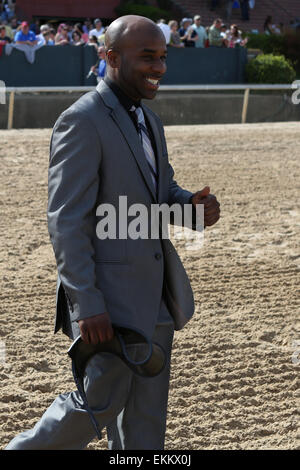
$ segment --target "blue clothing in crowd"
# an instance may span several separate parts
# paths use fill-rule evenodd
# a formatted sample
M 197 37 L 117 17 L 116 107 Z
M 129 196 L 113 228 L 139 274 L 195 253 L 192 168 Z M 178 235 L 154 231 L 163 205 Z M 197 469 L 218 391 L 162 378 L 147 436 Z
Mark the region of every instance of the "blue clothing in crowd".
M 32 42 L 36 40 L 36 36 L 34 32 L 33 31 L 29 31 L 28 34 L 24 34 L 22 31 L 18 31 L 15 35 L 14 41 L 15 39 L 16 43 L 18 41 L 30 41 Z
M 102 78 L 104 78 L 106 69 L 106 60 L 102 59 L 99 64 L 98 71 L 98 76 Z

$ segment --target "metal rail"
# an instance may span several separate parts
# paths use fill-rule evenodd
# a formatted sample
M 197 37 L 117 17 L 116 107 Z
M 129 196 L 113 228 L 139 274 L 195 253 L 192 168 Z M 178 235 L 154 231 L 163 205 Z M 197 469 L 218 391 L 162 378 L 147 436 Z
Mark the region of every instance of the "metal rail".
M 262 84 L 264 85 L 254 84 L 204 85 L 161 85 L 159 89 L 161 92 L 168 91 L 228 91 L 237 90 L 244 91 L 244 95 L 241 119 L 241 123 L 246 123 L 248 106 L 250 93 L 251 90 L 266 90 L 270 91 L 275 90 L 290 90 L 300 88 L 300 80 L 297 80 L 291 84 Z M 81 87 L 7 87 L 3 89 L 0 88 L 0 92 L 9 93 L 8 120 L 7 129 L 13 129 L 13 123 L 15 95 L 17 93 L 58 93 L 87 92 L 95 89 L 95 87 L 87 86 Z

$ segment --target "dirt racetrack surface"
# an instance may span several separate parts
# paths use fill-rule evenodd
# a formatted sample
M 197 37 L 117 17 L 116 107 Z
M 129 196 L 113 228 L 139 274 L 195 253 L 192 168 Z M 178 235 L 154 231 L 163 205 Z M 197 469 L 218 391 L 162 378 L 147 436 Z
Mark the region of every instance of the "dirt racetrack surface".
M 175 178 L 183 187 L 194 191 L 208 185 L 221 203 L 221 219 L 215 226 L 206 230 L 202 249 L 189 250 L 182 239 L 174 241 L 191 280 L 196 302 L 196 314 L 182 331 L 175 333 L 173 352 L 166 440 L 165 449 L 298 449 L 297 431 L 299 426 L 299 370 L 300 348 L 299 313 L 299 270 L 300 264 L 299 241 L 300 222 L 299 199 L 299 123 L 294 123 L 166 127 L 166 131 L 170 160 L 175 170 Z M 1 131 L 0 180 L 1 245 L 0 266 L 0 446 L 1 450 L 18 433 L 33 426 L 57 395 L 75 389 L 66 352 L 70 342 L 61 332 L 53 336 L 55 304 L 56 266 L 46 224 L 48 148 L 51 129 Z M 95 440 L 89 444 L 89 449 L 105 449 L 106 436 L 100 443 Z

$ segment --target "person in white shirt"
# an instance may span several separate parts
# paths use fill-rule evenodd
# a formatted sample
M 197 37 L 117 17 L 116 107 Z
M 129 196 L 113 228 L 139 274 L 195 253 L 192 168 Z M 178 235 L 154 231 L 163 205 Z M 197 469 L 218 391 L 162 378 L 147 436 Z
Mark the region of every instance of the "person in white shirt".
M 38 41 L 38 43 L 44 43 L 42 44 L 46 45 L 46 41 L 44 35 L 50 31 L 50 28 L 48 24 L 43 24 L 40 28 L 40 34 L 37 35 L 36 38 Z
M 105 31 L 103 26 L 102 25 L 102 21 L 99 19 L 95 19 L 94 24 L 95 28 L 90 31 L 89 33 L 89 37 L 96 36 L 97 38 L 97 39 L 102 35 L 103 35 Z
M 195 41 L 195 47 L 198 48 L 204 48 L 205 46 L 205 42 L 207 39 L 207 35 L 206 30 L 201 24 L 201 17 L 200 15 L 196 15 L 195 17 L 194 15 L 194 24 L 190 27 L 196 32 L 197 36 L 197 37 Z
M 171 30 L 168 24 L 166 24 L 164 19 L 160 19 L 157 24 L 157 25 L 162 31 L 165 37 L 166 42 L 167 46 L 170 42 L 171 34 Z

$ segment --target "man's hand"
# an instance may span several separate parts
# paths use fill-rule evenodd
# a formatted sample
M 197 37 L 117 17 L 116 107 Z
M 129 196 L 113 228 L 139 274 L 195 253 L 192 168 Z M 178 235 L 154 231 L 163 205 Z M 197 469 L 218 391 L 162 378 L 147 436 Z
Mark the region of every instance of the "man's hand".
M 210 187 L 206 187 L 203 189 L 195 193 L 192 198 L 192 203 L 195 207 L 197 203 L 198 204 L 204 204 L 204 227 L 213 225 L 219 220 L 220 216 L 220 205 L 215 196 L 210 193 Z
M 114 337 L 114 332 L 111 323 L 110 318 L 107 312 L 87 318 L 78 321 L 81 337 L 84 342 L 88 344 L 96 344 L 99 342 L 105 342 L 110 340 Z

